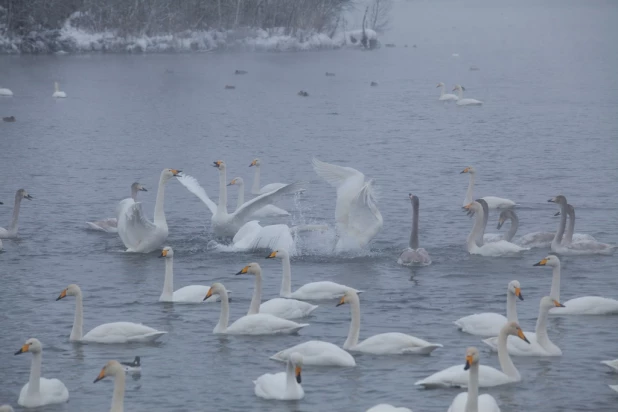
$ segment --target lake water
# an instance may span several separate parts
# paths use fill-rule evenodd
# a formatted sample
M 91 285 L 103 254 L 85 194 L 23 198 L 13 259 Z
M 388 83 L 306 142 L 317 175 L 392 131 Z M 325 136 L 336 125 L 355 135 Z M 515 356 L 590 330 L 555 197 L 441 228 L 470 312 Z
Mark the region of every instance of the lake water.
M 618 242 L 618 121 L 618 47 L 615 39 L 618 4 L 608 1 L 519 2 L 508 5 L 491 2 L 424 2 L 398 3 L 392 30 L 383 40 L 398 46 L 369 52 L 346 50 L 299 53 L 152 55 L 0 56 L 0 82 L 16 94 L 0 100 L 0 115 L 15 115 L 17 123 L 0 123 L 0 221 L 8 225 L 15 190 L 25 187 L 35 200 L 22 202 L 19 240 L 5 240 L 0 262 L 3 291 L 0 300 L 0 403 L 16 404 L 20 388 L 28 381 L 31 356 L 12 356 L 28 337 L 36 337 L 44 343 L 43 376 L 60 378 L 70 390 L 69 404 L 43 407 L 41 411 L 107 411 L 112 396 L 112 380 L 91 383 L 107 360 L 142 357 L 143 371 L 140 379 L 127 379 L 125 405 L 127 411 L 362 411 L 383 401 L 420 411 L 445 411 L 459 390 L 420 390 L 412 383 L 448 366 L 465 363 L 465 347 L 476 345 L 481 351 L 481 362 L 498 368 L 498 360 L 477 337 L 456 331 L 453 320 L 478 311 L 503 312 L 506 284 L 517 278 L 526 300 L 517 304 L 523 330 L 534 330 L 540 297 L 550 294 L 551 269 L 531 267 L 549 252 L 538 248 L 513 258 L 486 258 L 468 255 L 464 243 L 473 223 L 460 209 L 469 179 L 458 172 L 472 164 L 478 172 L 475 194 L 506 197 L 519 202 L 520 233 L 556 230 L 555 207 L 546 200 L 561 193 L 577 208 L 577 233 L 588 233 L 605 242 Z M 335 190 L 313 173 L 311 158 L 357 168 L 376 181 L 385 226 L 365 253 L 337 257 L 320 244 L 307 241 L 300 245 L 301 255 L 292 259 L 293 288 L 314 280 L 331 280 L 361 289 L 361 338 L 388 331 L 404 332 L 445 345 L 430 356 L 356 356 L 356 369 L 304 367 L 305 400 L 289 403 L 265 401 L 254 396 L 252 380 L 264 373 L 283 371 L 284 365 L 267 359 L 276 351 L 313 338 L 344 344 L 350 320 L 349 306 L 335 307 L 336 301 L 321 304 L 299 336 L 257 337 L 218 337 L 211 332 L 219 317 L 219 305 L 176 305 L 159 303 L 165 265 L 157 254 L 126 254 L 118 236 L 88 231 L 84 222 L 113 216 L 117 202 L 128 195 L 129 185 L 137 180 L 151 190 L 139 196 L 152 217 L 160 170 L 176 167 L 198 178 L 213 199 L 218 197 L 218 179 L 211 161 L 225 159 L 229 178 L 239 175 L 250 185 L 253 170 L 247 167 L 254 157 L 262 158 L 262 183 L 310 181 L 298 205 L 287 200 L 279 204 L 294 214 L 286 223 L 334 222 Z M 618 358 L 616 317 L 608 316 L 550 318 L 549 335 L 564 353 L 557 358 L 513 358 L 524 380 L 485 391 L 496 397 L 503 411 L 616 411 L 617 394 L 606 386 L 618 382 L 598 361 Z M 265 260 L 266 252 L 227 253 L 210 250 L 210 216 L 203 204 L 173 179 L 167 185 L 165 206 L 170 232 L 167 244 L 175 249 L 175 287 L 220 281 L 235 292 L 230 311 L 232 321 L 247 312 L 253 285 L 252 278 L 233 275 L 246 264 L 259 261 L 265 273 L 264 299 L 278 295 L 281 270 L 280 260 Z M 84 291 L 86 330 L 105 322 L 130 319 L 170 332 L 156 345 L 76 345 L 69 343 L 75 300 L 54 301 L 69 283 L 78 283 Z M 563 257 L 562 299 L 591 295 L 618 298 L 617 257 Z M 407 246 L 410 226 L 409 191 L 420 196 L 421 243 L 433 257 L 432 266 L 411 270 L 395 264 L 400 251 Z M 467 96 L 485 101 L 482 107 L 463 108 L 438 103 L 438 81 L 464 84 Z M 51 96 L 55 79 L 70 98 L 56 101 Z M 489 232 L 496 232 L 496 213 L 490 215 Z M 248 70 L 247 76 L 234 76 L 235 69 Z M 296 96 L 300 89 L 310 92 L 307 98 Z

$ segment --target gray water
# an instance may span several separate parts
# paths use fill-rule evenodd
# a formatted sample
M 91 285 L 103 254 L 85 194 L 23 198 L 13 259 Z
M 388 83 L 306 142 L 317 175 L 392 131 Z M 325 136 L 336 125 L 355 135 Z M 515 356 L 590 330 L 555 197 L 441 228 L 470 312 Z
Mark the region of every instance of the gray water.
M 258 54 L 0 56 L 0 81 L 16 95 L 0 101 L 0 116 L 15 115 L 16 123 L 0 123 L 0 221 L 8 225 L 14 191 L 25 187 L 35 200 L 22 202 L 19 240 L 5 240 L 0 259 L 2 294 L 0 301 L 0 403 L 16 404 L 20 388 L 28 381 L 30 355 L 12 356 L 28 337 L 36 337 L 44 343 L 43 376 L 60 378 L 70 390 L 69 404 L 42 407 L 40 411 L 108 411 L 113 381 L 92 382 L 107 360 L 142 357 L 143 371 L 139 378 L 127 380 L 125 406 L 127 411 L 362 411 L 382 401 L 411 408 L 415 411 L 445 411 L 459 390 L 420 390 L 412 383 L 450 365 L 463 364 L 466 346 L 480 347 L 482 363 L 498 367 L 498 360 L 477 337 L 458 332 L 452 322 L 462 316 L 482 311 L 504 312 L 506 284 L 517 278 L 526 300 L 517 304 L 523 330 L 533 331 L 541 297 L 550 293 L 551 269 L 531 266 L 549 253 L 539 248 L 510 259 L 469 256 L 464 244 L 473 222 L 460 210 L 469 178 L 458 173 L 470 164 L 478 170 L 475 196 L 496 195 L 519 202 L 520 233 L 556 230 L 555 207 L 545 201 L 561 193 L 577 208 L 577 232 L 591 234 L 603 242 L 617 242 L 618 106 L 616 3 L 607 1 L 500 4 L 425 1 L 398 4 L 392 30 L 383 40 L 399 46 L 364 53 L 356 50 Z M 376 181 L 385 226 L 365 253 L 335 257 L 322 242 L 305 239 L 292 263 L 293 286 L 326 279 L 361 289 L 361 339 L 380 332 L 399 331 L 445 345 L 430 356 L 358 356 L 356 369 L 304 367 L 305 400 L 289 403 L 265 401 L 254 396 L 252 380 L 264 373 L 283 371 L 284 365 L 267 359 L 276 351 L 313 338 L 343 345 L 350 320 L 349 306 L 335 307 L 336 301 L 321 304 L 299 336 L 255 337 L 221 337 L 211 334 L 219 315 L 219 306 L 159 304 L 165 266 L 157 254 L 126 254 L 118 236 L 88 231 L 84 222 L 113 216 L 117 202 L 128 195 L 130 183 L 140 181 L 151 191 L 139 194 L 148 215 L 152 216 L 160 170 L 177 167 L 198 178 L 211 196 L 218 198 L 218 175 L 211 161 L 225 159 L 229 178 L 239 175 L 250 185 L 253 170 L 246 166 L 258 155 L 262 160 L 262 183 L 309 180 L 306 192 L 297 204 L 287 200 L 279 204 L 294 214 L 286 223 L 334 222 L 335 191 L 311 171 L 311 158 L 357 168 Z M 484 390 L 496 397 L 503 411 L 614 411 L 618 395 L 606 386 L 618 382 L 598 361 L 617 358 L 615 316 L 550 318 L 549 337 L 564 351 L 561 358 L 514 357 L 523 382 Z M 277 296 L 281 272 L 280 260 L 265 260 L 266 252 L 226 253 L 210 250 L 210 215 L 199 200 L 173 179 L 167 186 L 165 206 L 170 232 L 167 244 L 175 249 L 175 287 L 219 281 L 234 291 L 230 319 L 245 315 L 253 286 L 252 278 L 233 275 L 254 260 L 265 270 L 264 299 Z M 156 345 L 79 345 L 68 343 L 75 300 L 54 300 L 69 283 L 79 283 L 85 294 L 85 331 L 104 322 L 131 320 L 170 332 Z M 563 257 L 562 299 L 591 295 L 618 298 L 617 257 Z M 421 244 L 433 257 L 432 266 L 411 270 L 396 265 L 398 255 L 407 245 L 410 226 L 409 191 L 420 196 Z M 439 81 L 464 84 L 467 96 L 485 101 L 482 107 L 463 108 L 437 103 Z M 52 100 L 53 80 L 58 80 L 69 99 Z M 490 215 L 489 232 L 495 232 L 496 214 Z M 247 76 L 233 76 L 235 68 L 249 71 Z M 306 98 L 295 95 L 301 88 L 311 94 Z

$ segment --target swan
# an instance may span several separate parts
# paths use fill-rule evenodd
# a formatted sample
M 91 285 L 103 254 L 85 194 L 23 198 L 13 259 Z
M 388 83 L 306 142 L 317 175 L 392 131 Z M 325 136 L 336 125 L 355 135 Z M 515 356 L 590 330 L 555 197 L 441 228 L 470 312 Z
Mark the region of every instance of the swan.
M 516 336 L 527 342 L 527 339 L 517 322 L 511 321 L 503 326 L 498 336 L 498 354 L 501 370 L 485 365 L 480 365 L 480 374 L 479 381 L 480 387 L 491 387 L 521 381 L 521 376 L 514 365 L 507 349 L 507 338 L 509 335 Z M 455 365 L 416 382 L 415 385 L 419 385 L 427 388 L 452 387 L 466 387 L 468 383 L 468 372 L 463 370 L 460 365 Z
M 103 231 L 111 233 L 117 233 L 118 231 L 117 227 L 118 223 L 117 218 L 109 218 L 101 220 L 92 222 L 85 222 L 91 229 Z M 131 197 L 135 203 L 137 200 L 137 195 L 138 191 L 148 191 L 144 186 L 137 182 L 136 182 L 131 185 Z
M 13 96 L 13 92 L 9 89 L 8 88 L 4 88 L 0 87 L 0 96 L 5 96 L 10 97 L 8 96 Z
M 311 340 L 294 346 L 281 351 L 270 357 L 270 359 L 283 362 L 287 361 L 291 353 L 300 353 L 303 357 L 304 363 L 308 365 L 323 366 L 355 367 L 356 363 L 354 357 L 346 351 L 336 345 L 328 342 L 316 340 Z
M 160 176 L 154 212 L 154 222 L 148 220 L 143 211 L 141 202 L 135 202 L 132 198 L 128 198 L 121 201 L 117 209 L 118 229 L 118 233 L 128 252 L 148 253 L 162 247 L 168 235 L 168 228 L 164 210 L 164 196 L 166 183 L 173 177 L 177 177 L 182 171 L 174 169 L 163 169 Z
M 286 371 L 273 374 L 268 373 L 260 376 L 253 382 L 255 386 L 254 391 L 256 396 L 264 399 L 285 400 L 299 400 L 304 398 L 304 391 L 301 385 L 301 374 L 303 362 L 303 356 L 297 353 L 292 353 L 289 358 L 286 364 Z
M 67 95 L 64 91 L 60 91 L 58 82 L 55 82 L 54 85 L 55 86 L 55 90 L 52 96 L 52 97 L 57 98 L 66 98 L 67 96 Z
M 30 338 L 25 343 L 14 355 L 17 355 L 28 352 L 33 354 L 30 373 L 29 382 L 22 387 L 18 400 L 18 405 L 28 408 L 33 408 L 51 404 L 66 403 L 69 399 L 69 393 L 65 385 L 59 380 L 54 378 L 50 379 L 41 377 L 42 355 L 42 344 L 38 339 Z
M 548 296 L 546 296 L 541 299 L 539 307 L 539 314 L 537 320 L 536 329 L 534 333 L 530 332 L 525 332 L 526 337 L 528 338 L 529 344 L 523 344 L 520 340 L 513 338 L 507 339 L 507 347 L 509 354 L 517 356 L 561 356 L 562 352 L 559 347 L 554 344 L 549 338 L 547 332 L 547 323 L 549 310 L 554 307 L 565 307 L 560 302 Z M 498 342 L 499 337 L 494 337 L 483 340 L 493 351 L 497 350 Z
M 16 193 L 12 219 L 9 225 L 8 229 L 0 228 L 0 239 L 5 238 L 13 238 L 17 237 L 18 227 L 18 220 L 20 208 L 21 203 L 22 199 L 32 200 L 34 198 L 29 194 L 27 193 L 25 189 L 19 189 Z
M 288 251 L 284 249 L 279 249 L 274 251 L 266 257 L 267 259 L 278 258 L 282 259 L 282 280 L 280 292 L 280 296 L 286 298 L 291 298 L 301 300 L 328 300 L 341 298 L 346 292 L 351 291 L 358 293 L 362 292 L 347 286 L 328 281 L 311 282 L 304 285 L 292 293 L 291 286 L 291 270 L 290 257 Z
M 436 87 L 440 87 L 441 89 L 440 98 L 439 96 L 439 101 L 456 101 L 459 99 L 455 94 L 451 94 L 445 93 L 445 85 L 443 82 L 439 82 Z
M 254 212 L 251 216 L 255 218 L 274 216 L 288 216 L 291 214 L 283 209 L 277 207 L 273 205 L 267 205 Z M 236 177 L 230 181 L 227 186 L 238 186 L 238 193 L 236 210 L 239 210 L 245 202 L 244 199 L 244 180 L 240 177 Z M 275 190 L 283 186 L 281 186 L 274 189 Z
M 173 279 L 174 275 L 173 270 L 173 259 L 174 253 L 172 248 L 166 245 L 163 249 L 159 257 L 161 258 L 165 258 L 165 277 L 162 294 L 160 295 L 159 302 L 166 302 L 189 303 L 201 303 L 205 300 L 203 298 L 210 288 L 209 286 L 195 285 L 186 286 L 175 291 L 173 289 Z M 215 297 L 206 300 L 206 302 L 215 302 L 218 300 L 218 296 L 213 296 Z
M 464 207 L 464 208 L 473 212 L 475 216 L 475 222 L 472 230 L 467 239 L 467 249 L 470 254 L 476 254 L 484 256 L 498 256 L 509 255 L 523 251 L 529 248 L 523 248 L 512 243 L 502 240 L 496 242 L 484 244 L 482 247 L 477 246 L 475 239 L 478 238 L 483 229 L 483 222 L 484 216 L 483 209 L 480 203 L 475 201 Z
M 464 100 L 463 95 L 463 91 L 466 89 L 460 85 L 456 85 L 453 90 L 458 92 L 458 99 L 456 103 L 457 105 L 462 106 L 468 106 L 473 105 L 477 106 L 483 104 L 483 102 L 475 99 L 465 98 Z
M 255 158 L 248 167 L 255 167 L 255 171 L 253 183 L 251 190 L 252 195 L 259 195 L 272 192 L 288 185 L 284 183 L 274 183 L 268 184 L 260 188 L 260 179 L 261 163 L 259 158 Z
M 14 412 L 14 410 L 11 405 L 5 404 L 0 406 L 0 412 Z
M 618 392 L 618 385 L 608 385 L 610 388 L 611 389 L 615 391 L 616 392 Z
M 114 387 L 111 407 L 110 412 L 123 412 L 125 385 L 125 373 L 124 369 L 120 363 L 114 360 L 111 360 L 104 366 L 97 377 L 94 381 L 95 383 L 109 376 L 114 377 Z
M 219 283 L 214 283 L 209 290 L 204 299 L 210 298 L 214 294 L 219 295 L 221 300 L 221 311 L 219 320 L 212 333 L 219 334 L 254 335 L 293 334 L 305 327 L 309 324 L 300 324 L 268 314 L 256 314 L 246 315 L 236 320 L 233 324 L 228 327 L 229 317 L 229 309 L 228 294 L 223 284 Z
M 513 321 L 518 322 L 516 303 L 516 297 L 524 301 L 519 281 L 513 280 L 507 285 L 507 302 L 506 309 L 507 317 L 497 313 L 487 312 L 475 314 L 463 317 L 455 321 L 455 325 L 464 332 L 478 336 L 486 337 L 497 336 L 504 325 L 508 322 Z
M 358 170 L 348 167 L 344 167 L 326 163 L 314 158 L 312 163 L 314 171 L 324 180 L 337 189 L 337 197 L 335 213 L 338 239 L 334 250 L 342 251 L 361 248 L 365 247 L 382 228 L 383 224 L 383 218 L 376 205 L 372 178 L 365 182 L 365 175 Z
M 290 184 L 268 193 L 260 195 L 249 201 L 245 202 L 241 208 L 230 214 L 227 211 L 227 199 L 226 166 L 224 161 L 215 161 L 214 165 L 219 171 L 219 185 L 220 193 L 219 200 L 217 205 L 209 198 L 205 191 L 199 184 L 197 180 L 191 176 L 185 175 L 178 179 L 189 191 L 195 195 L 206 204 L 212 214 L 211 224 L 214 232 L 217 236 L 226 237 L 232 237 L 237 233 L 241 226 L 247 222 L 255 212 L 268 204 L 272 203 L 284 195 L 294 193 L 302 190 L 299 183 Z
M 483 230 L 483 241 L 489 243 L 501 240 L 505 240 L 509 242 L 514 243 L 521 247 L 534 248 L 549 247 L 554 236 L 554 233 L 550 232 L 534 232 L 521 236 L 517 241 L 513 242 L 513 238 L 517 232 L 519 225 L 519 219 L 517 213 L 512 209 L 506 209 L 501 211 L 498 222 L 497 229 L 500 230 L 506 221 L 510 221 L 510 226 L 508 231 L 505 235 L 493 234 L 485 234 Z M 486 203 L 483 199 L 477 199 L 477 202 L 482 204 L 484 213 L 488 213 L 488 207 Z M 487 218 L 484 218 L 484 224 L 486 228 Z M 479 244 L 478 239 L 476 244 Z
M 319 307 L 296 299 L 276 298 L 261 303 L 262 277 L 262 271 L 260 265 L 254 262 L 241 269 L 236 275 L 247 274 L 255 275 L 255 286 L 249 310 L 247 315 L 252 315 L 260 313 L 265 314 L 269 314 L 284 319 L 296 319 L 308 316 Z
M 348 336 L 343 346 L 343 348 L 348 350 L 378 355 L 397 354 L 414 354 L 427 355 L 444 345 L 431 343 L 413 336 L 396 332 L 383 333 L 372 336 L 359 343 L 360 321 L 360 302 L 358 294 L 352 290 L 348 290 L 344 295 L 336 306 L 340 306 L 349 303 L 352 317 Z
M 509 208 L 516 206 L 515 202 L 509 199 L 502 198 L 493 196 L 486 196 L 481 198 L 487 202 L 489 209 Z M 464 199 L 463 206 L 465 206 L 473 201 L 473 190 L 475 183 L 476 170 L 470 166 L 464 169 L 460 174 L 468 173 L 470 175 L 468 188 Z
M 120 363 L 123 367 L 123 368 L 126 373 L 137 374 L 141 374 L 141 361 L 140 356 L 136 356 L 132 362 L 120 362 Z
M 549 313 L 552 315 L 597 315 L 618 314 L 618 300 L 596 296 L 586 296 L 572 299 L 564 302 L 564 308 L 552 308 Z M 547 266 L 552 267 L 552 279 L 550 295 L 552 298 L 558 301 L 560 300 L 560 286 L 561 266 L 560 259 L 555 255 L 549 255 L 532 266 Z
M 430 265 L 432 261 L 427 251 L 423 248 L 419 248 L 418 222 L 419 214 L 419 199 L 416 195 L 408 194 L 412 204 L 412 229 L 408 248 L 402 252 L 398 259 L 398 264 L 408 266 L 415 264 Z
M 402 407 L 396 407 L 389 404 L 379 404 L 372 407 L 365 412 L 412 412 L 412 410 L 408 408 Z
M 585 234 L 574 233 L 575 219 L 575 215 L 574 208 L 571 204 L 567 204 L 567 210 L 568 218 L 569 222 L 562 239 L 561 245 L 567 246 L 574 242 L 579 243 L 577 242 L 595 241 L 596 243 L 596 239 L 591 235 Z M 557 216 L 561 214 L 559 210 L 554 216 Z
M 122 322 L 106 323 L 98 326 L 83 335 L 83 302 L 82 292 L 77 284 L 71 284 L 61 292 L 56 301 L 60 300 L 68 296 L 75 296 L 76 300 L 76 307 L 74 321 L 69 341 L 105 343 L 150 342 L 156 340 L 168 332 L 157 330 L 144 325 L 130 322 Z
M 548 202 L 552 202 L 558 204 L 560 208 L 560 220 L 557 231 L 551 244 L 551 251 L 563 255 L 588 255 L 593 254 L 612 255 L 618 247 L 617 245 L 611 245 L 594 241 L 583 241 L 576 243 L 572 243 L 567 245 L 561 244 L 565 229 L 568 212 L 567 201 L 566 197 L 562 195 L 559 195 L 548 200 Z M 573 227 L 574 225 L 574 218 L 573 220 Z
M 618 359 L 614 359 L 616 360 L 609 360 L 601 361 L 600 363 L 605 365 L 611 368 L 614 372 L 618 372 Z
M 479 350 L 475 347 L 469 347 L 466 351 L 466 362 L 463 370 L 469 370 L 468 392 L 459 393 L 449 407 L 448 412 L 501 412 L 495 398 L 488 394 L 483 394 L 479 396 L 478 392 L 479 384 Z

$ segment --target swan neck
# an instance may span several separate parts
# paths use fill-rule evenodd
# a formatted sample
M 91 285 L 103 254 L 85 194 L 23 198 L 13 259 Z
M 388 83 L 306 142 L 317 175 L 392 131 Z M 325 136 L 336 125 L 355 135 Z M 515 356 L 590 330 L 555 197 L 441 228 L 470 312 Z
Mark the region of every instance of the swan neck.
M 464 89 L 460 88 L 458 90 L 458 97 L 460 100 L 463 99 L 463 90 Z
M 505 237 L 505 240 L 510 242 L 512 240 L 516 233 L 518 229 L 519 223 L 517 215 L 515 213 L 511 213 L 510 215 L 511 225 L 508 232 Z
M 237 203 L 236 210 L 240 209 L 240 208 L 244 203 L 244 181 L 237 185 L 239 186 L 238 190 Z
M 468 395 L 466 405 L 465 412 L 478 412 L 478 396 L 479 374 L 479 367 L 478 363 L 476 364 L 472 364 L 469 369 Z
M 166 225 L 166 220 L 164 210 L 164 198 L 165 186 L 166 180 L 162 172 L 159 183 L 156 200 L 154 212 L 154 222 L 157 226 L 162 225 Z
M 562 245 L 567 246 L 571 244 L 572 242 L 574 232 L 575 220 L 575 215 L 574 211 L 571 207 L 567 207 L 568 219 L 569 220 L 568 225 L 561 243 Z
M 507 305 L 506 309 L 507 317 L 507 321 L 511 322 L 512 321 L 518 322 L 518 317 L 516 307 L 516 296 L 509 290 L 507 290 Z
M 11 222 L 9 226 L 9 231 L 8 229 L 9 234 L 14 235 L 17 233 L 18 229 L 18 219 L 20 208 L 21 202 L 23 198 L 20 194 L 16 194 Z
M 557 265 L 552 268 L 552 282 L 551 286 L 550 297 L 555 300 L 560 301 L 560 289 L 561 271 L 560 264 Z
M 419 206 L 415 207 L 414 201 L 412 204 L 412 228 L 409 245 L 411 249 L 415 250 L 419 248 L 418 222 L 419 218 Z
M 514 365 L 510 356 L 508 352 L 507 345 L 507 335 L 506 331 L 501 330 L 501 331 L 498 337 L 498 356 L 500 365 L 503 372 L 504 373 L 511 378 L 515 379 L 519 379 L 520 375 Z
M 549 340 L 547 332 L 547 325 L 548 315 L 549 309 L 540 308 L 535 330 L 537 342 L 544 348 L 546 347 Z
M 83 300 L 82 296 L 81 291 L 75 296 L 76 303 L 75 310 L 73 327 L 71 332 L 70 339 L 72 341 L 77 341 L 82 339 L 83 333 Z
M 357 296 L 356 298 L 350 299 L 351 322 L 349 331 L 348 336 L 343 346 L 344 349 L 349 349 L 354 347 L 358 344 L 360 328 L 360 302 Z
M 163 289 L 160 299 L 160 301 L 173 301 L 173 257 L 168 257 L 170 258 L 165 258 L 165 275 Z
M 441 98 L 445 93 L 445 85 L 440 86 L 441 89 L 440 96 Z
M 227 193 L 226 172 L 224 168 L 223 170 L 219 170 L 219 177 L 220 183 L 219 200 L 218 205 L 217 212 L 224 211 L 227 215 Z
M 483 223 L 482 228 L 476 240 L 477 245 L 480 247 L 484 245 L 484 235 L 486 230 L 487 222 L 488 224 L 489 210 L 487 204 L 483 202 L 479 204 L 481 204 L 483 212 Z
M 252 188 L 251 190 L 253 194 L 256 194 L 260 192 L 260 167 L 259 165 L 255 165 L 255 173 L 254 175 Z
M 229 319 L 229 302 L 227 290 L 224 290 L 219 293 L 219 297 L 221 301 L 221 311 L 219 320 L 214 330 L 215 332 L 219 332 L 223 333 L 227 330 Z
M 482 208 L 477 212 L 475 213 L 474 218 L 475 219 L 472 231 L 471 232 L 467 239 L 468 251 L 471 252 L 477 248 L 478 248 L 476 241 L 479 237 L 480 234 L 482 238 L 483 224 L 484 214 Z
M 132 187 L 131 190 L 131 197 L 135 202 L 137 199 L 137 195 L 138 191 L 137 187 Z
M 35 396 L 40 394 L 40 382 L 41 372 L 42 356 L 42 352 L 37 353 L 33 353 L 33 358 L 32 356 L 30 375 L 29 379 L 28 396 Z
M 567 208 L 565 204 L 560 204 L 560 219 L 558 229 L 552 242 L 552 251 L 558 245 L 559 245 L 562 239 L 565 229 L 567 217 Z
M 124 373 L 117 373 L 114 378 L 114 388 L 111 408 L 110 412 L 123 412 L 124 397 L 125 389 L 125 380 L 126 378 Z
M 286 393 L 293 393 L 294 390 L 296 386 L 295 368 L 293 363 L 288 357 L 286 368 Z
M 262 280 L 261 271 L 258 271 L 255 275 L 255 282 L 253 294 L 249 310 L 247 314 L 248 315 L 258 314 L 260 310 L 261 300 Z
M 282 281 L 280 293 L 280 297 L 290 297 L 292 293 L 291 286 L 291 268 L 290 259 L 289 255 L 282 255 Z
M 472 201 L 473 195 L 473 191 L 475 179 L 475 177 L 474 173 L 469 173 L 469 183 L 464 202 L 463 206 L 465 206 L 471 203 Z

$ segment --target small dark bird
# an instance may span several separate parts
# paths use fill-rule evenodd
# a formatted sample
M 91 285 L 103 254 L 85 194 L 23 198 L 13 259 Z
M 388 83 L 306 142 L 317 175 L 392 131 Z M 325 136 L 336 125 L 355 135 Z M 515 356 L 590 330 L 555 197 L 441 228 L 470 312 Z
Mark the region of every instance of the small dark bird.
M 391 43 L 387 43 L 386 45 L 385 43 L 385 47 L 393 48 L 396 47 L 395 44 Z
M 141 366 L 140 357 L 136 356 L 134 360 L 131 362 L 120 362 L 123 367 L 124 367 L 126 372 L 133 373 L 137 373 L 141 372 Z
M 378 83 L 374 81 L 373 80 L 370 84 L 370 86 L 374 87 L 379 85 L 378 84 Z
M 247 71 L 243 70 L 236 70 L 235 73 L 237 75 L 243 75 L 248 73 Z
M 16 120 L 14 116 L 10 116 L 8 117 L 3 117 L 3 121 L 8 122 L 15 122 Z
M 235 86 L 231 85 L 225 85 L 225 89 L 235 89 Z
M 308 92 L 302 90 L 298 92 L 298 95 L 301 96 L 305 97 L 309 96 Z
M 335 73 L 328 72 L 327 71 L 325 75 L 328 76 L 332 77 L 335 76 Z

